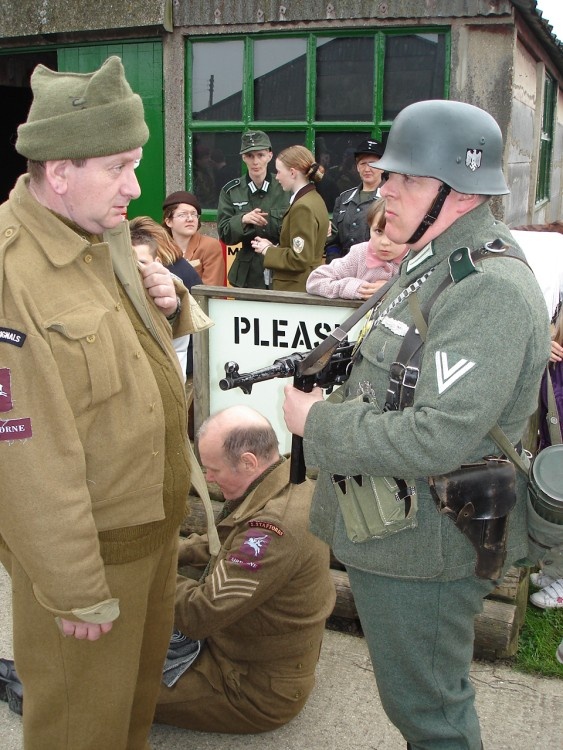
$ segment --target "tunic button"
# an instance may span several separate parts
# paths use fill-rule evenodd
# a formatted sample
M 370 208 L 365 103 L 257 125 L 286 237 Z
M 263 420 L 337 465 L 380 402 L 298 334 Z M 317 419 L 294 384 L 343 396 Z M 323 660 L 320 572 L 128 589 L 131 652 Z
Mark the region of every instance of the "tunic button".
M 5 237 L 9 238 L 14 235 L 14 230 L 13 228 L 9 228 L 5 230 Z
M 136 351 L 134 356 L 138 359 L 142 358 L 141 357 L 141 353 L 140 351 Z
M 86 339 L 88 343 L 92 343 L 95 342 L 96 338 L 96 336 L 92 334 L 87 336 Z
M 122 307 L 121 303 L 117 303 L 115 306 L 116 311 L 120 311 Z
M 301 690 L 297 690 L 294 695 L 295 699 L 299 699 L 302 695 L 302 691 Z
M 92 260 L 92 255 L 90 254 L 86 254 L 84 257 L 84 262 L 86 263 L 90 263 Z
M 304 667 L 303 666 L 302 663 L 298 663 L 296 666 L 297 669 L 300 670 Z

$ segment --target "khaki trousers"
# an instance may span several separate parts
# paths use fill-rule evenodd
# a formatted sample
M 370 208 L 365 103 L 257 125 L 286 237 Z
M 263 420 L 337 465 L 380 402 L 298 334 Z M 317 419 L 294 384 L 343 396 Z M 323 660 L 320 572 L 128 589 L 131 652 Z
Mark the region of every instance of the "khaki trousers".
M 33 594 L 31 582 L 13 556 L 6 566 L 12 577 L 14 646 L 16 668 L 24 686 L 24 750 L 151 750 L 148 740 L 161 678 L 162 669 L 172 629 L 177 563 L 178 536 L 174 534 L 167 542 L 146 558 L 127 564 L 106 566 L 106 575 L 111 594 L 120 600 L 120 615 L 109 633 L 92 642 L 62 636 L 52 614 L 39 605 Z

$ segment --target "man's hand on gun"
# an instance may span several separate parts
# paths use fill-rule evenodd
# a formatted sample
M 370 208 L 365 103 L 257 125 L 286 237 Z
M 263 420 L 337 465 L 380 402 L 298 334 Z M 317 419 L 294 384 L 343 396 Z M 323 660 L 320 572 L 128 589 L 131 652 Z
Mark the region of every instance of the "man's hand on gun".
M 225 367 L 225 376 L 219 383 L 221 390 L 229 390 L 239 386 L 245 393 L 250 394 L 255 383 L 278 378 L 294 377 L 293 384 L 285 387 L 284 417 L 287 427 L 293 435 L 291 454 L 290 480 L 294 485 L 303 482 L 305 478 L 305 466 L 303 458 L 302 438 L 308 413 L 313 403 L 323 400 L 323 388 L 329 392 L 337 385 L 344 383 L 348 378 L 354 345 L 345 339 L 323 352 L 319 349 L 303 353 L 295 353 L 275 360 L 272 365 L 249 373 L 239 373 L 239 365 L 235 362 L 226 362 Z
M 323 400 L 323 390 L 319 387 L 315 387 L 312 391 L 308 392 L 301 391 L 292 385 L 287 385 L 284 389 L 285 398 L 283 406 L 284 418 L 288 430 L 293 434 L 303 437 L 304 433 L 305 423 L 310 409 L 315 402 Z

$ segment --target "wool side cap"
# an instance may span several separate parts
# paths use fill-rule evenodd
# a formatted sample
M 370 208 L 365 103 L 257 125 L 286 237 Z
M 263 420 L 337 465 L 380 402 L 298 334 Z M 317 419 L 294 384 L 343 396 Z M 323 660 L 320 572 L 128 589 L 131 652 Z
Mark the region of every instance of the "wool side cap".
M 65 159 L 81 159 L 112 155 L 132 150 L 142 146 L 148 141 L 149 131 L 144 119 L 144 108 L 140 96 L 134 93 L 126 79 L 122 63 L 119 57 L 113 56 L 106 60 L 98 70 L 92 73 L 55 72 L 42 65 L 36 67 L 31 77 L 33 99 L 26 123 L 19 126 L 16 149 L 23 156 L 34 161 L 41 161 Z

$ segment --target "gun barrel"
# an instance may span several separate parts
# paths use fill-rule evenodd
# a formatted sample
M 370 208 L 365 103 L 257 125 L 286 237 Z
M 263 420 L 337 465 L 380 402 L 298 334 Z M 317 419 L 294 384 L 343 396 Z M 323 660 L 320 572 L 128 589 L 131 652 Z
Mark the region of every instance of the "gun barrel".
M 250 393 L 253 385 L 256 383 L 277 378 L 283 378 L 293 376 L 296 370 L 297 362 L 301 359 L 303 355 L 297 353 L 289 356 L 275 360 L 273 364 L 263 368 L 247 373 L 239 373 L 239 365 L 234 362 L 229 362 L 225 364 L 225 377 L 219 381 L 219 387 L 224 391 L 239 387 L 246 393 Z

